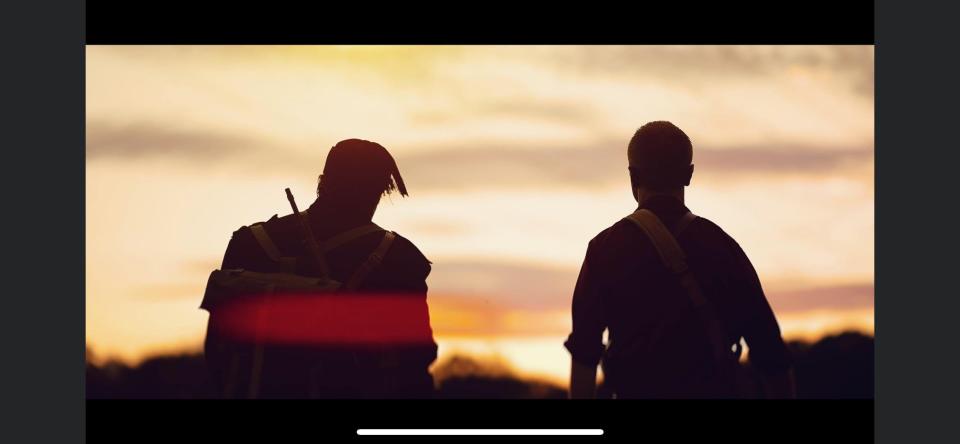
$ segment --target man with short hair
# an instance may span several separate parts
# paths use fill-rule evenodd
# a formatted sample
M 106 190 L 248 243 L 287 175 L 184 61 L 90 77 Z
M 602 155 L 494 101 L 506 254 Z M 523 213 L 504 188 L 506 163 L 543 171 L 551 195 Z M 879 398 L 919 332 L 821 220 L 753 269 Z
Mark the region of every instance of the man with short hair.
M 639 206 L 636 213 L 609 226 L 590 241 L 572 300 L 573 330 L 565 344 L 572 357 L 570 392 L 572 398 L 595 398 L 597 364 L 603 362 L 604 383 L 617 398 L 731 398 L 744 396 L 742 369 L 738 361 L 741 337 L 749 347 L 750 363 L 762 376 L 763 397 L 793 397 L 792 365 L 775 318 L 766 299 L 753 266 L 736 241 L 708 219 L 693 216 L 684 204 L 684 187 L 689 185 L 693 172 L 692 145 L 686 134 L 668 121 L 654 121 L 640 127 L 627 146 L 632 193 Z M 610 346 L 604 347 L 601 335 L 608 329 Z M 671 256 L 668 244 L 679 245 L 678 254 Z M 671 268 L 674 258 L 684 265 Z M 649 223 L 666 229 L 657 232 Z M 656 240 L 653 233 L 664 234 Z
M 284 343 L 266 344 L 262 355 L 251 354 L 248 347 L 238 345 L 209 327 L 204 352 L 220 392 L 229 397 L 248 397 L 248 393 L 263 398 L 424 398 L 432 396 L 433 380 L 427 369 L 436 358 L 437 347 L 432 337 L 426 295 L 431 264 L 410 240 L 375 226 L 371 221 L 381 197 L 398 190 L 404 197 L 408 193 L 393 157 L 382 145 L 365 140 L 351 139 L 339 142 L 331 148 L 318 183 L 316 200 L 302 214 L 318 245 L 327 246 L 320 260 L 312 253 L 303 223 L 293 214 L 242 227 L 232 235 L 220 268 L 268 273 L 291 272 L 301 276 L 327 276 L 342 284 L 351 291 L 293 300 L 299 304 L 286 312 L 289 319 L 268 319 L 270 331 L 279 332 Z M 244 328 L 254 329 L 258 319 L 233 320 Z M 224 309 L 211 309 L 211 326 L 215 316 L 226 316 Z M 293 263 L 295 270 L 286 270 L 283 266 Z

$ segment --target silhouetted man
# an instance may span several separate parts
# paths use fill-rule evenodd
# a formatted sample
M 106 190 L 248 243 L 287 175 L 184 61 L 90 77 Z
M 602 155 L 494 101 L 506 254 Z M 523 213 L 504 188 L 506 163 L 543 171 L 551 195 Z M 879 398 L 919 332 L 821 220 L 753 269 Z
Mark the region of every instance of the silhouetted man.
M 647 123 L 636 131 L 628 146 L 629 171 L 633 195 L 639 205 L 636 212 L 605 229 L 590 241 L 577 283 L 572 302 L 573 330 L 565 344 L 572 357 L 570 392 L 572 398 L 594 398 L 597 364 L 603 362 L 604 382 L 618 398 L 729 398 L 743 396 L 744 375 L 737 361 L 741 337 L 748 344 L 751 365 L 759 370 L 766 397 L 792 397 L 793 389 L 791 362 L 776 320 L 768 304 L 753 266 L 737 243 L 714 223 L 692 214 L 684 204 L 684 187 L 689 185 L 693 171 L 691 142 L 684 132 L 669 122 L 659 121 Z M 606 349 L 601 339 L 605 328 L 610 336 Z
M 340 142 L 330 149 L 317 189 L 317 198 L 302 215 L 306 223 L 293 214 L 240 228 L 233 234 L 224 256 L 221 269 L 274 273 L 291 266 L 295 276 L 313 277 L 326 275 L 342 284 L 347 291 L 267 301 L 253 311 L 211 309 L 211 326 L 216 315 L 222 325 L 238 324 L 233 331 L 257 328 L 256 334 L 267 337 L 265 346 L 258 352 L 209 327 L 205 349 L 207 361 L 220 390 L 228 397 L 424 398 L 432 395 L 433 381 L 427 369 L 436 357 L 426 299 L 430 263 L 411 242 L 370 222 L 382 195 L 397 191 L 404 196 L 408 194 L 394 159 L 382 145 L 365 140 L 351 139 Z M 323 253 L 320 261 L 310 248 L 306 224 Z

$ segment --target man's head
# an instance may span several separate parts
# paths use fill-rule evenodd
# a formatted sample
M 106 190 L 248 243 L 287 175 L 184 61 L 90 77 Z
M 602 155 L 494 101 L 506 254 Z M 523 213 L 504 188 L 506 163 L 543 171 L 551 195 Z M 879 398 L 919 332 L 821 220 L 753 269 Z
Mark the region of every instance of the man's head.
M 653 121 L 644 125 L 637 130 L 628 145 L 628 158 L 631 181 L 635 196 L 639 200 L 638 190 L 648 193 L 673 193 L 682 192 L 683 187 L 689 185 L 693 170 L 691 141 L 684 132 L 670 122 L 664 121 Z
M 331 148 L 327 157 L 323 172 L 319 180 L 317 190 L 318 197 L 322 197 L 341 207 L 361 209 L 375 209 L 381 196 L 397 190 L 404 196 L 408 195 L 406 188 L 395 161 L 388 151 L 378 143 L 358 139 L 348 139 L 340 142 Z

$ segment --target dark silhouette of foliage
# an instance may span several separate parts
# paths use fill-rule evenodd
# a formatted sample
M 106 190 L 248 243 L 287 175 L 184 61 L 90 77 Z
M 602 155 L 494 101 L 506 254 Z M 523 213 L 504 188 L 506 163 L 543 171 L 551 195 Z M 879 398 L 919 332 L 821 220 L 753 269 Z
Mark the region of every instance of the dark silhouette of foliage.
M 788 342 L 795 364 L 799 397 L 825 399 L 874 398 L 874 341 L 872 337 L 857 333 L 844 333 L 826 337 L 812 344 L 796 341 Z M 152 357 L 134 368 L 115 361 L 109 361 L 99 366 L 88 364 L 86 368 L 87 398 L 185 399 L 190 398 L 215 398 L 201 353 Z M 534 380 L 517 376 L 508 368 L 496 362 L 485 362 L 462 356 L 455 356 L 437 364 L 432 370 L 436 380 L 435 399 L 503 399 L 566 398 L 566 388 L 544 381 Z M 86 356 L 91 360 L 89 349 Z

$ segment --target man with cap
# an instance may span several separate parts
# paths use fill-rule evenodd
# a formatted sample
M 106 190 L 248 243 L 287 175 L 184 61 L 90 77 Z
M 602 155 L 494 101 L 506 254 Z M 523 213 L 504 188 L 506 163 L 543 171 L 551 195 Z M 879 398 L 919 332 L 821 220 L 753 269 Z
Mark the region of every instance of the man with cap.
M 748 396 L 793 397 L 794 388 L 791 361 L 777 324 L 753 266 L 737 242 L 711 221 L 693 215 L 684 203 L 684 187 L 689 185 L 693 172 L 692 145 L 686 134 L 668 121 L 654 121 L 639 127 L 627 146 L 631 192 L 638 205 L 637 211 L 599 233 L 590 242 L 575 288 L 572 303 L 573 329 L 565 344 L 572 357 L 570 388 L 571 398 L 596 398 L 597 365 L 603 363 L 604 389 L 617 398 L 732 398 Z M 738 362 L 742 339 L 749 347 L 750 368 L 758 375 L 752 395 L 747 393 L 743 368 Z M 602 343 L 604 330 L 608 332 L 608 346 Z
M 329 310 L 354 316 L 352 320 L 328 315 L 322 318 L 325 325 L 315 325 L 326 337 L 316 335 L 314 331 L 295 331 L 304 311 L 314 310 L 321 316 L 324 307 L 315 304 L 290 310 L 291 321 L 284 326 L 282 318 L 274 329 L 299 338 L 309 338 L 316 343 L 299 344 L 295 347 L 268 347 L 258 370 L 257 397 L 302 398 L 426 398 L 432 395 L 433 381 L 427 367 L 436 359 L 437 347 L 432 337 L 426 300 L 427 288 L 426 280 L 432 265 L 410 240 L 372 224 L 372 218 L 382 196 L 397 191 L 405 197 L 408 193 L 395 161 L 388 151 L 378 143 L 350 138 L 331 147 L 317 185 L 316 198 L 302 214 L 318 245 L 324 246 L 325 266 L 319 267 L 305 237 L 307 230 L 296 215 L 274 216 L 265 222 L 245 226 L 234 232 L 223 258 L 222 269 L 241 269 L 267 273 L 280 271 L 277 261 L 270 258 L 251 226 L 259 226 L 276 246 L 276 255 L 295 259 L 296 275 L 327 276 L 352 288 L 349 294 L 336 293 Z M 230 346 L 209 327 L 204 351 L 215 380 L 227 396 L 245 396 L 230 365 Z M 363 266 L 372 257 L 378 257 L 374 266 Z

